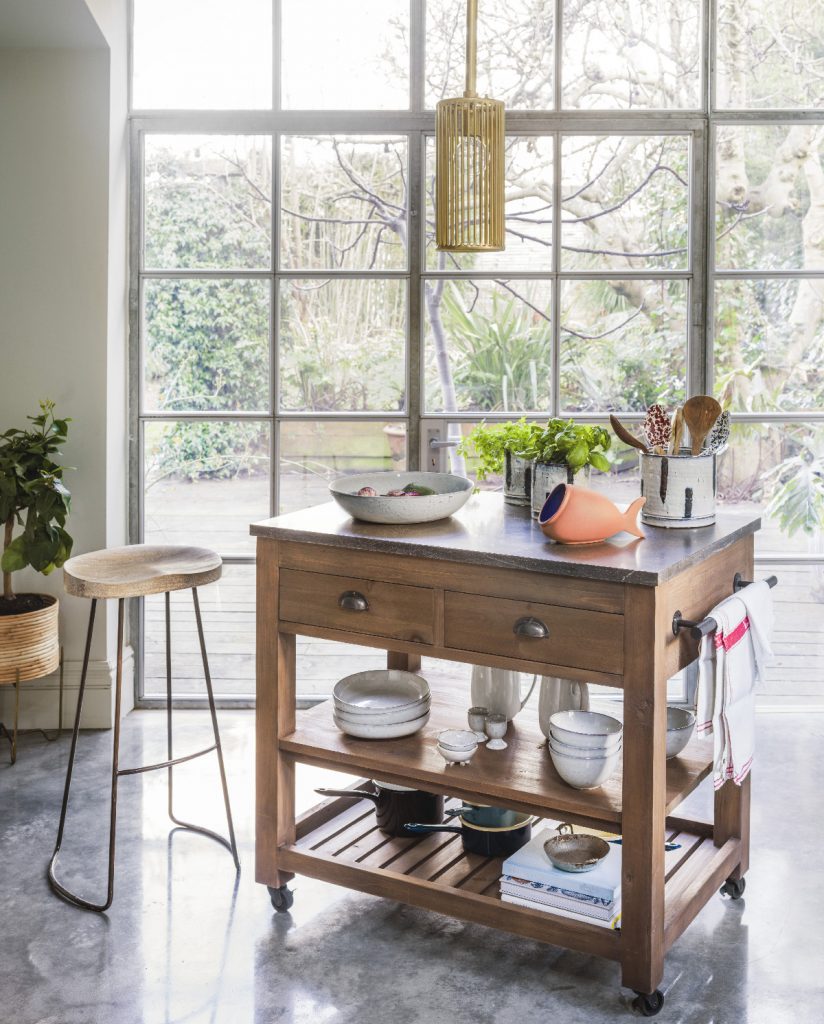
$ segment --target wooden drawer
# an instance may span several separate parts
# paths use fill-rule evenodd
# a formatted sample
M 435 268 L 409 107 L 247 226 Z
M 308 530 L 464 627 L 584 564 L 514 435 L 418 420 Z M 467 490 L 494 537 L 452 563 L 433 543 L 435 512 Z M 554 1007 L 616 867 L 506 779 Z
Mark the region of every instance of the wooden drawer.
M 445 597 L 445 647 L 542 662 L 552 665 L 619 674 L 623 671 L 623 616 L 615 614 L 530 602 L 446 592 Z M 516 624 L 525 619 L 537 620 L 546 627 L 548 635 L 544 637 L 518 634 L 515 630 Z
M 281 620 L 421 643 L 432 644 L 434 637 L 435 601 L 433 591 L 426 588 L 384 583 L 358 578 L 287 569 L 280 571 L 279 600 L 279 615 Z M 358 597 L 365 600 L 366 608 L 357 611 Z M 348 601 L 343 598 L 350 594 Z

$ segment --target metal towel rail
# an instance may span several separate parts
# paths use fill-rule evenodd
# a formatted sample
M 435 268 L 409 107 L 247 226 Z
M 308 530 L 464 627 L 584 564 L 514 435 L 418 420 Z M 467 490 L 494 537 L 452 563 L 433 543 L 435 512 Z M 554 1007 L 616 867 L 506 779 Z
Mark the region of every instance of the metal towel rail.
M 672 622 L 672 633 L 677 636 L 680 631 L 684 629 L 689 630 L 691 636 L 697 640 L 717 630 L 717 623 L 710 615 L 699 621 L 688 620 L 683 618 L 679 609 L 674 614 Z M 736 573 L 733 580 L 733 591 L 737 592 L 753 582 L 742 578 L 740 573 Z M 774 588 L 778 583 L 777 577 L 773 575 L 765 579 L 770 588 Z

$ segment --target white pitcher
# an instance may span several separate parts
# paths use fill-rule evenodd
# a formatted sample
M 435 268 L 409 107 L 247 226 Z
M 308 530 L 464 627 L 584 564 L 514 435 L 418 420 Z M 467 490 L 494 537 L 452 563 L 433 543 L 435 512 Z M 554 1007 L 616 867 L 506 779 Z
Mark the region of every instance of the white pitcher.
M 552 715 L 560 711 L 569 710 L 590 710 L 588 684 L 565 678 L 543 676 L 541 680 L 539 699 L 538 714 L 540 727 L 545 737 L 549 738 L 549 721 Z
M 535 682 L 523 700 L 521 698 L 521 690 L 520 673 L 516 671 L 482 666 L 473 666 L 471 678 L 471 698 L 473 706 L 486 707 L 490 713 L 505 714 L 508 720 L 512 720 L 525 705 L 531 695 Z

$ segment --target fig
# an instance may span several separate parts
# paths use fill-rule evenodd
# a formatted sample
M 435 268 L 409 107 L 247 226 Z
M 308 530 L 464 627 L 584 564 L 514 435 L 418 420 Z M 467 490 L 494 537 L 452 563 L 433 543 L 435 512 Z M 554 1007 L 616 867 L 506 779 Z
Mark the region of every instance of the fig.
M 363 496 L 374 497 L 378 496 L 377 490 L 373 487 L 368 485 L 361 488 L 357 493 L 358 496 Z

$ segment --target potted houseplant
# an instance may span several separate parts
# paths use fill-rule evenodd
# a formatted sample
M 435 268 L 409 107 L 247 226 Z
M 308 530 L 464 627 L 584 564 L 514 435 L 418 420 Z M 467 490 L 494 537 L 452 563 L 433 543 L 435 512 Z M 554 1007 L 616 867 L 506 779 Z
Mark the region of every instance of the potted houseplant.
M 481 423 L 462 439 L 456 451 L 465 457 L 478 457 L 477 477 L 481 482 L 491 476 L 504 472 L 504 499 L 507 504 L 529 506 L 531 499 L 531 458 L 521 454 L 531 447 L 534 436 L 542 431 L 541 425 L 527 422 L 525 418 L 496 424 Z
M 58 622 L 58 599 L 46 594 L 15 594 L 12 583 L 13 573 L 28 566 L 46 575 L 63 564 L 71 553 L 72 539 L 64 528 L 70 505 L 70 494 L 62 482 L 63 468 L 55 459 L 66 439 L 68 420 L 55 418 L 53 402 L 43 401 L 39 416 L 30 417 L 30 429 L 11 428 L 0 435 L 0 519 L 4 534 L 2 556 L 3 595 L 0 599 L 0 684 L 43 677 L 58 668 L 59 662 Z M 15 537 L 15 527 L 23 527 Z
M 575 476 L 583 471 L 585 478 L 589 477 L 591 467 L 606 472 L 611 466 L 607 455 L 611 442 L 610 434 L 604 427 L 587 424 L 577 424 L 572 420 L 553 418 L 540 431 L 533 434 L 527 446 L 521 453 L 526 458 L 530 459 L 532 464 L 532 486 L 531 501 L 532 515 L 537 518 L 548 495 L 559 483 L 573 483 Z

